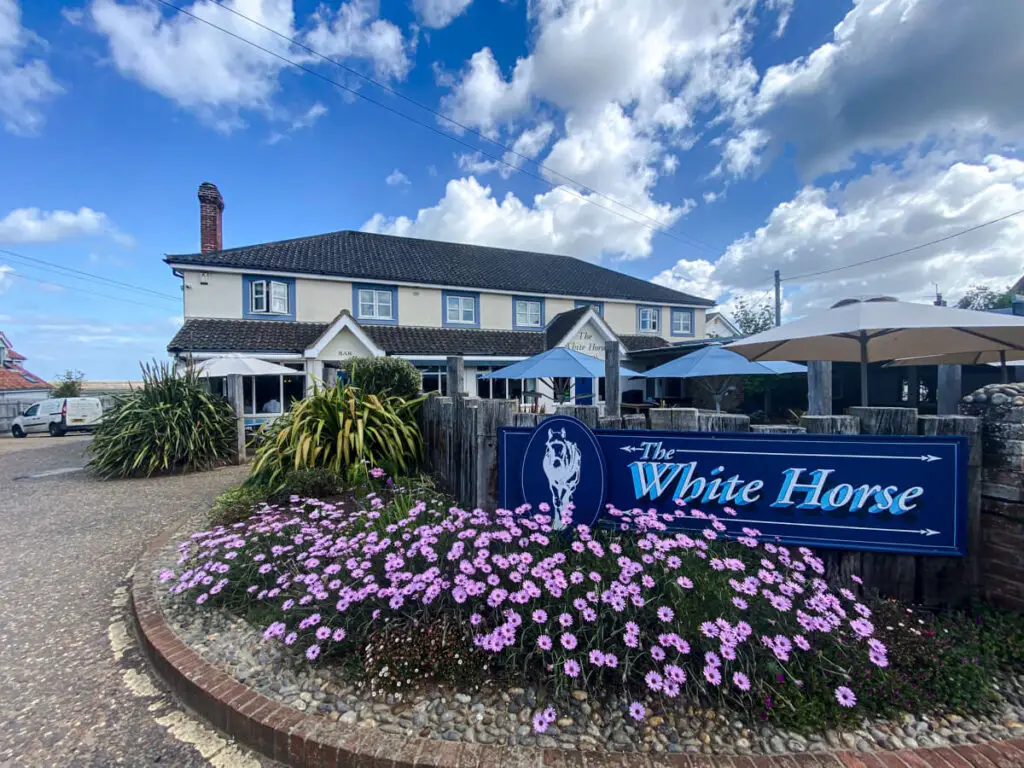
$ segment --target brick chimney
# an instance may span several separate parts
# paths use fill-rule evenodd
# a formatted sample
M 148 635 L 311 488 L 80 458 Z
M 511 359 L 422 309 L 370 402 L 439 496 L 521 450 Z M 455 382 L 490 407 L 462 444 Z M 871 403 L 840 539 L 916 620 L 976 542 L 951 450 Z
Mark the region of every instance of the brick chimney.
M 200 202 L 200 219 L 201 253 L 223 250 L 222 232 L 222 214 L 224 207 L 224 201 L 217 187 L 209 182 L 203 182 L 198 189 L 198 198 Z

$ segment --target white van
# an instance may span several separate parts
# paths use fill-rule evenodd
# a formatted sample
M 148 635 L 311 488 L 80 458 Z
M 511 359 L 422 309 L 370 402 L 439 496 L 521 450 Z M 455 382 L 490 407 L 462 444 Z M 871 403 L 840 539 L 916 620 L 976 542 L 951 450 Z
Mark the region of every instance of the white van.
M 21 415 L 15 418 L 12 425 L 12 433 L 14 437 L 23 437 L 34 432 L 48 432 L 51 436 L 58 437 L 70 432 L 90 430 L 100 422 L 103 414 L 102 404 L 99 398 L 80 397 L 76 398 L 60 398 L 44 400 L 31 406 Z

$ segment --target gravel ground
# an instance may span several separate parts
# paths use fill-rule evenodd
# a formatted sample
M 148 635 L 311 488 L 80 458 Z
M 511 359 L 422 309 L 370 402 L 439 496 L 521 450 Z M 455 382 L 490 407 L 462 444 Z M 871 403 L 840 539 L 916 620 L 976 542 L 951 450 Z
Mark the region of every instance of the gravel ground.
M 155 764 L 175 766 L 257 766 L 261 763 L 196 722 L 153 682 L 126 624 L 126 575 L 149 542 L 187 513 L 207 508 L 217 493 L 239 481 L 245 469 L 231 468 L 190 476 L 138 481 L 101 482 L 76 469 L 83 466 L 88 437 L 0 439 L 0 605 L 0 766 L 141 766 Z
M 379 728 L 382 732 L 454 741 L 623 752 L 681 752 L 711 755 L 752 755 L 849 750 L 868 751 L 940 746 L 1024 737 L 1024 677 L 1001 681 L 1004 700 L 1000 713 L 987 717 L 938 717 L 905 715 L 902 720 L 887 722 L 863 721 L 860 728 L 846 731 L 831 730 L 818 734 L 801 734 L 767 725 L 750 725 L 727 713 L 684 705 L 663 712 L 657 703 L 648 702 L 648 711 L 657 713 L 639 725 L 625 714 L 627 703 L 614 697 L 598 702 L 582 691 L 573 692 L 573 698 L 558 707 L 560 719 L 542 735 L 534 734 L 530 722 L 539 702 L 536 690 L 515 688 L 478 692 L 423 690 L 400 698 L 393 695 L 373 697 L 347 680 L 336 666 L 311 667 L 302 655 L 277 642 L 263 642 L 261 631 L 222 609 L 198 609 L 187 601 L 173 598 L 158 586 L 168 622 L 181 638 L 207 660 L 268 697 L 308 713 L 314 713 L 349 726 Z M 176 568 L 177 547 L 173 541 L 161 554 L 161 566 Z

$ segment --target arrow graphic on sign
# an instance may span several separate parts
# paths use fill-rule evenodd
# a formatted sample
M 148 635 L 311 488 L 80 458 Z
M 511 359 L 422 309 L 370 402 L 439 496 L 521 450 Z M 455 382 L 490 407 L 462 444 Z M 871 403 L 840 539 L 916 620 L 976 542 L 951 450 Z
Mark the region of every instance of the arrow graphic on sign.
M 681 454 L 751 455 L 758 456 L 804 457 L 817 458 L 844 458 L 921 461 L 927 463 L 941 460 L 941 457 L 928 454 L 915 456 L 870 455 L 854 454 L 804 453 L 795 453 L 752 451 L 707 450 L 683 448 L 676 451 Z M 629 453 L 642 452 L 647 449 L 637 446 L 620 446 L 620 450 Z
M 777 521 L 762 521 L 734 518 L 727 518 L 732 522 L 747 523 L 757 525 L 778 525 L 856 531 L 869 531 L 906 533 L 922 535 L 928 537 L 940 534 L 940 532 L 929 528 L 921 529 L 907 529 L 872 527 L 851 526 Z

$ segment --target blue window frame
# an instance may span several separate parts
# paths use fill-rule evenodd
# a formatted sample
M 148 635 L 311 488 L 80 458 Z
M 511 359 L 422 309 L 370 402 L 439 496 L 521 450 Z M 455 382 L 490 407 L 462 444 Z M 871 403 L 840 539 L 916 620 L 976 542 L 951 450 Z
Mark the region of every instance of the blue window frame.
M 604 308 L 604 302 L 599 301 L 581 300 L 576 300 L 573 308 L 578 308 L 586 306 L 592 307 L 598 315 L 603 318 Z
M 690 309 L 671 308 L 671 318 L 670 335 L 673 337 L 690 337 L 694 336 L 694 310 Z
M 514 330 L 538 331 L 545 327 L 545 303 L 543 298 L 537 297 L 513 297 L 512 308 L 512 321 Z
M 242 314 L 244 319 L 295 320 L 295 278 L 258 275 L 243 275 L 242 286 L 243 291 L 242 302 L 243 310 Z
M 661 314 L 660 307 L 653 306 L 637 305 L 637 329 L 639 333 L 661 334 L 661 324 L 660 320 Z
M 363 324 L 398 325 L 398 291 L 397 286 L 353 283 L 353 308 L 356 319 Z
M 480 328 L 480 293 L 470 292 L 442 291 L 442 327 Z

